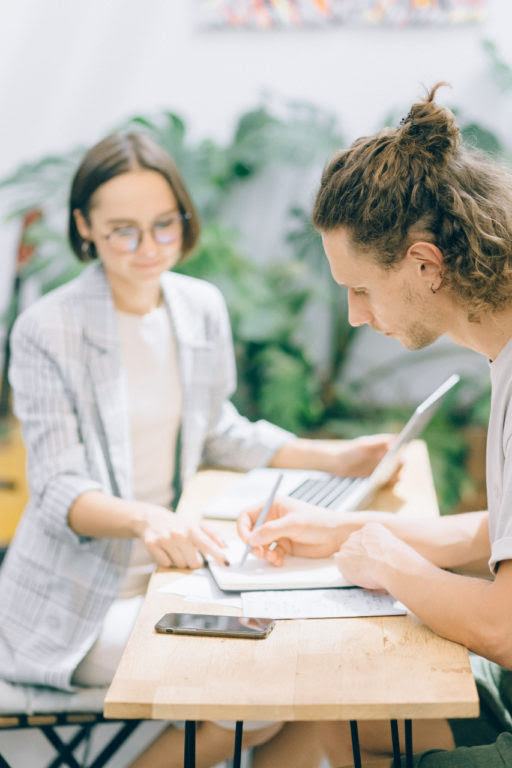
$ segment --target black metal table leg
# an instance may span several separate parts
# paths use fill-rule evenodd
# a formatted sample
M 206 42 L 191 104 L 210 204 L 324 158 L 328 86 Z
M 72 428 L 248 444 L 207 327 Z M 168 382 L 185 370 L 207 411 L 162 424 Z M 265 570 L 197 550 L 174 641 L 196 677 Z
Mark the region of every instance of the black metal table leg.
M 351 719 L 350 724 L 351 738 L 354 764 L 354 768 L 361 768 L 362 765 L 361 760 L 360 748 L 359 741 L 357 721 Z
M 196 725 L 196 721 L 185 721 L 185 734 L 184 757 L 184 768 L 195 768 L 195 745 Z
M 398 723 L 396 719 L 390 721 L 391 729 L 392 742 L 393 752 L 393 768 L 400 768 L 401 761 L 400 754 L 400 748 L 398 727 Z
M 11 767 L 4 758 L 0 754 L 0 768 L 11 768 Z
M 241 764 L 242 747 L 243 729 L 243 721 L 237 721 L 235 729 L 235 744 L 233 760 L 233 768 L 240 768 Z
M 412 720 L 405 720 L 405 744 L 406 764 L 406 768 L 413 768 L 413 750 L 412 727 Z

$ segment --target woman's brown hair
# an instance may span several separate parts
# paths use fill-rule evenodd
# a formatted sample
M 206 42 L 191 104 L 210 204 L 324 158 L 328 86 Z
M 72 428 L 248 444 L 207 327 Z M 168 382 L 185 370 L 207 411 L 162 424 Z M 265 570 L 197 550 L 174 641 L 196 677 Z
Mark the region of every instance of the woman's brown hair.
M 181 175 L 170 155 L 147 135 L 143 133 L 134 132 L 123 134 L 112 134 L 93 146 L 85 155 L 72 181 L 69 204 L 68 236 L 71 247 L 80 260 L 85 261 L 96 258 L 97 254 L 93 243 L 83 240 L 78 231 L 73 210 L 78 209 L 88 219 L 94 193 L 102 184 L 119 175 L 140 168 L 156 171 L 166 179 L 176 199 L 180 213 L 188 215 L 183 224 L 181 261 L 194 249 L 198 239 L 200 230 L 199 218 Z
M 451 288 L 468 307 L 468 314 L 474 320 L 485 310 L 498 310 L 512 299 L 512 175 L 478 151 L 464 148 L 453 112 L 433 102 L 435 93 L 443 83 L 438 83 L 427 95 L 425 99 L 413 105 L 398 127 L 385 129 L 373 136 L 360 138 L 348 149 L 339 152 L 324 171 L 314 207 L 313 223 L 320 232 L 346 226 L 355 248 L 369 251 L 380 265 L 387 268 L 399 264 L 414 241 L 420 239 L 435 243 L 443 253 L 445 268 L 443 286 Z

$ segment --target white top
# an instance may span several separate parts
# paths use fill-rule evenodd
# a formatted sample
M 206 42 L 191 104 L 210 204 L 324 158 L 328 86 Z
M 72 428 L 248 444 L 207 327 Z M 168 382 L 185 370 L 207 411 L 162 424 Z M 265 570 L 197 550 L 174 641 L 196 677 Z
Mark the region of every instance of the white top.
M 489 527 L 491 547 L 490 569 L 494 573 L 496 569 L 496 564 L 503 560 L 512 559 L 512 380 L 512 340 L 511 338 L 490 366 L 492 390 L 491 403 L 491 412 L 488 429 L 486 462 Z
M 165 305 L 160 305 L 154 310 L 142 316 L 116 310 L 121 344 L 122 361 L 126 372 L 133 465 L 134 499 L 170 508 L 173 500 L 172 482 L 174 473 L 176 442 L 182 414 L 182 396 L 175 339 L 168 311 Z M 141 541 L 135 538 L 130 564 L 118 597 L 131 597 L 145 592 L 150 575 L 156 565 Z

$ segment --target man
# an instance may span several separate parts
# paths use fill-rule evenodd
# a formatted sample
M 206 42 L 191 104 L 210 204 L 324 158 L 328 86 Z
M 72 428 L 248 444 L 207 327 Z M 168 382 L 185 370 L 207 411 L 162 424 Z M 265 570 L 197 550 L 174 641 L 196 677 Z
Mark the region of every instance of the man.
M 321 234 L 334 279 L 348 290 L 350 324 L 368 324 L 376 331 L 398 339 L 408 349 L 421 349 L 445 333 L 456 343 L 485 355 L 490 361 L 492 400 L 487 456 L 488 510 L 432 520 L 409 520 L 374 512 L 341 513 L 323 512 L 293 499 L 275 503 L 264 526 L 251 533 L 257 510 L 240 516 L 239 534 L 253 545 L 256 553 L 279 566 L 285 552 L 313 557 L 333 553 L 345 577 L 359 586 L 388 590 L 437 633 L 474 651 L 472 663 L 481 698 L 481 717 L 466 721 L 415 721 L 415 748 L 472 748 L 417 756 L 417 766 L 512 766 L 512 736 L 497 736 L 512 729 L 512 655 L 512 406 L 512 177 L 490 161 L 462 147 L 454 115 L 434 102 L 437 85 L 424 100 L 414 105 L 399 127 L 360 139 L 333 159 L 324 172 L 312 219 Z M 342 724 L 321 724 L 327 752 L 333 767 L 350 763 L 350 738 Z M 389 751 L 382 731 L 374 724 L 362 725 L 361 742 L 367 753 L 375 755 Z M 476 578 L 452 572 L 472 567 L 487 560 L 493 579 Z M 389 766 L 389 758 L 374 765 Z

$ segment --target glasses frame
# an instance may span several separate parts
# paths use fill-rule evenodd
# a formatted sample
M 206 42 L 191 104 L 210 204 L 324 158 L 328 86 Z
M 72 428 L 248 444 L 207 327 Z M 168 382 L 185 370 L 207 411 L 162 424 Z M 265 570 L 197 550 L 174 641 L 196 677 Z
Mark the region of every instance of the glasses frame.
M 155 244 L 159 245 L 169 245 L 172 243 L 160 242 L 155 235 L 155 229 L 160 223 L 160 225 L 164 222 L 155 222 L 150 228 L 142 228 L 137 225 L 130 225 L 115 229 L 107 235 L 103 235 L 102 238 L 107 241 L 112 249 L 120 253 L 132 253 L 138 250 L 146 232 L 150 233 Z M 133 229 L 137 236 L 135 242 L 135 247 L 131 248 L 118 248 L 111 243 L 111 239 L 119 229 Z M 189 212 L 182 213 L 173 215 L 172 219 L 173 219 L 172 223 L 177 222 L 183 223 L 191 219 L 191 213 Z

